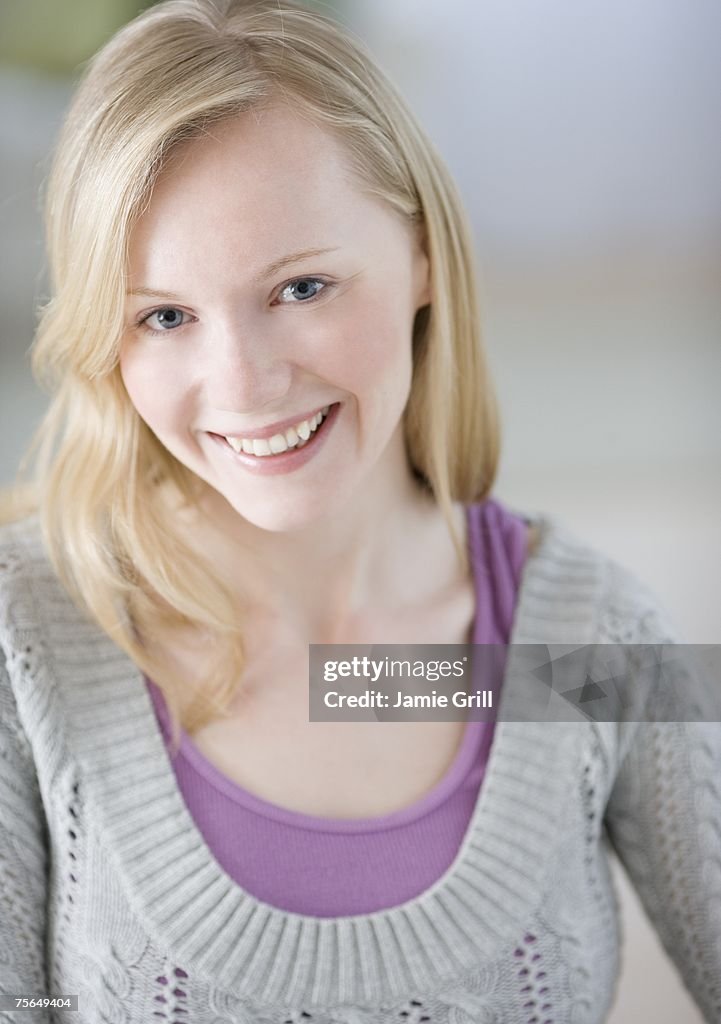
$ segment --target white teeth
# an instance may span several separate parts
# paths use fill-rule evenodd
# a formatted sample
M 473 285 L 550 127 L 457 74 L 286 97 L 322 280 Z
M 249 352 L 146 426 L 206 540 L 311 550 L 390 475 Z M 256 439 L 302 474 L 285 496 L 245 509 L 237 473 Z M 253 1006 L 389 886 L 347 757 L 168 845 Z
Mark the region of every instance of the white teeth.
M 310 437 L 317 429 L 329 411 L 330 406 L 326 406 L 311 418 L 303 421 L 295 426 L 288 428 L 285 432 L 274 435 L 269 439 L 249 439 L 226 436 L 226 440 L 235 451 L 262 457 L 281 453 L 292 447 L 303 447 Z
M 271 451 L 275 454 L 278 454 L 288 449 L 288 445 L 284 434 L 276 434 L 271 437 L 269 441 Z

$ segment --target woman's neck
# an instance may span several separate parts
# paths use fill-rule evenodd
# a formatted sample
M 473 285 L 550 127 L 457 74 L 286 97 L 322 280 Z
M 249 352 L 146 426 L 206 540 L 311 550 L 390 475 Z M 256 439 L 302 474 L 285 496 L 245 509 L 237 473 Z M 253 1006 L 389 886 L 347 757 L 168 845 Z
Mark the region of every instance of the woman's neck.
M 206 497 L 201 518 L 189 525 L 187 541 L 215 566 L 219 575 L 238 595 L 243 620 L 281 621 L 301 638 L 316 638 L 314 642 L 333 642 L 331 638 L 349 634 L 354 622 L 384 608 L 403 607 L 428 600 L 460 580 L 461 570 L 445 520 L 436 502 L 408 470 L 392 489 L 368 488 L 304 529 L 280 534 L 261 529 L 241 517 L 217 491 Z M 458 504 L 454 508 L 456 527 L 465 538 L 465 510 Z

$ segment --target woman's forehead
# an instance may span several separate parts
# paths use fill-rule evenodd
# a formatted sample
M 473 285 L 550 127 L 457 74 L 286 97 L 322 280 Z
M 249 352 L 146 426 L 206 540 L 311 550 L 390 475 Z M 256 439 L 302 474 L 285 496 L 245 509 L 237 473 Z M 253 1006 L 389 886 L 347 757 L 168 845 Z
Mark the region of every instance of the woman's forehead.
M 335 136 L 307 119 L 301 118 L 284 105 L 267 109 L 248 111 L 209 127 L 196 137 L 176 144 L 159 175 L 154 197 L 170 190 L 225 189 L 232 193 L 259 195 L 293 184 L 296 200 L 303 185 L 303 195 L 312 195 L 317 188 L 353 189 L 352 173 L 342 145 Z
M 245 267 L 258 269 L 284 253 L 309 248 L 357 248 L 387 237 L 390 215 L 380 202 L 364 194 L 353 178 L 340 143 L 332 135 L 284 108 L 248 112 L 215 126 L 198 138 L 186 141 L 176 148 L 158 177 L 148 206 L 133 228 L 130 247 L 131 263 L 139 273 L 151 272 L 153 263 L 188 264 L 196 261 L 200 253 L 222 248 L 226 258 L 239 261 Z

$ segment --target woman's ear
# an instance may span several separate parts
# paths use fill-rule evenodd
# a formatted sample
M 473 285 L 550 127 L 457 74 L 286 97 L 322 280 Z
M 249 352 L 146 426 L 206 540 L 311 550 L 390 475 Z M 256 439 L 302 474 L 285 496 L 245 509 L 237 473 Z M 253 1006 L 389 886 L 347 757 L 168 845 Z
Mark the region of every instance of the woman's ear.
M 431 302 L 431 281 L 430 260 L 428 254 L 427 234 L 424 225 L 419 225 L 417 229 L 416 238 L 414 291 L 416 311 Z

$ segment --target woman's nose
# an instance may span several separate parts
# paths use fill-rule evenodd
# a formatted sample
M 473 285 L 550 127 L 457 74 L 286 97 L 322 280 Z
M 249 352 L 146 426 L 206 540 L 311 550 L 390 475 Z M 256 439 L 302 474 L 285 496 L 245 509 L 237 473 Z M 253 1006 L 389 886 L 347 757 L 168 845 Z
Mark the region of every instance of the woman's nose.
M 293 365 L 289 357 L 288 344 L 275 333 L 257 326 L 254 330 L 234 324 L 220 329 L 211 347 L 211 363 L 206 380 L 210 400 L 214 407 L 238 412 L 255 410 L 278 401 L 290 391 Z

